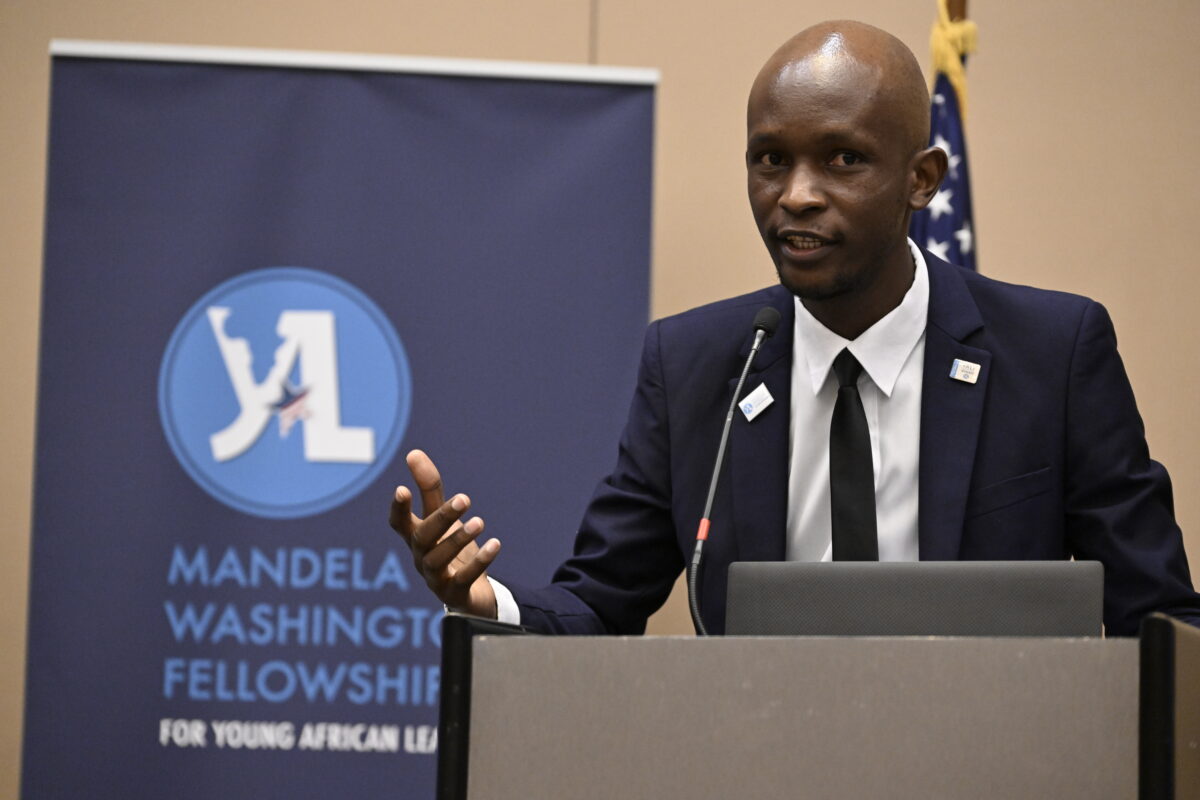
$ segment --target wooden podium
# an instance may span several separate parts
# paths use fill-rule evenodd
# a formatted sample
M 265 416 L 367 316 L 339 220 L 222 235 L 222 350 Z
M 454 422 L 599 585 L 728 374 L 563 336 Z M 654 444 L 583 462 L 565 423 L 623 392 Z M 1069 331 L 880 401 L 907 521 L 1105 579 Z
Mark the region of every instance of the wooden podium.
M 1200 795 L 1200 631 L 1158 615 L 1148 619 L 1139 639 L 824 637 L 803 638 L 575 637 L 516 636 L 509 627 L 450 614 L 444 625 L 438 800 L 673 798 L 1056 798 L 1182 798 Z

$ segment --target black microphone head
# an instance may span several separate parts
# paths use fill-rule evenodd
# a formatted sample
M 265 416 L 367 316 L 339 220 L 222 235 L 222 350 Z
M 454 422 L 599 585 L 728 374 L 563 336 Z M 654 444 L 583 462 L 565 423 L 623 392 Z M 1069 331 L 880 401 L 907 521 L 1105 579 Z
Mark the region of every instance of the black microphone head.
M 766 339 L 770 337 L 776 332 L 781 319 L 779 311 L 770 306 L 760 309 L 757 313 L 754 320 L 754 329 L 763 331 Z

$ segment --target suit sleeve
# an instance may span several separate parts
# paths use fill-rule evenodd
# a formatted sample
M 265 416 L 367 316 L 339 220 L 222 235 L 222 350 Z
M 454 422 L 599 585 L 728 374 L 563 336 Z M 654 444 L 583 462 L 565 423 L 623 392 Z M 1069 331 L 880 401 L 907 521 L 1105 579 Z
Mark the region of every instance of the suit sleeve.
M 1083 313 L 1071 360 L 1067 403 L 1065 492 L 1067 545 L 1075 558 L 1100 560 L 1105 568 L 1104 624 L 1109 635 L 1136 635 L 1142 616 L 1158 610 L 1200 626 L 1200 598 L 1193 589 L 1180 531 L 1174 517 L 1171 483 L 1164 467 L 1150 458 L 1143 423 L 1135 404 L 1133 392 L 1116 347 L 1116 337 L 1109 315 L 1101 305 L 1091 302 Z
M 647 617 L 663 604 L 684 564 L 675 533 L 670 507 L 671 487 L 668 405 L 660 358 L 660 323 L 653 323 L 647 330 L 634 397 L 620 443 L 616 469 L 598 485 L 577 533 L 573 556 L 560 567 L 549 587 L 533 589 L 507 583 L 520 609 L 522 625 L 544 633 L 593 634 L 639 634 L 644 632 Z

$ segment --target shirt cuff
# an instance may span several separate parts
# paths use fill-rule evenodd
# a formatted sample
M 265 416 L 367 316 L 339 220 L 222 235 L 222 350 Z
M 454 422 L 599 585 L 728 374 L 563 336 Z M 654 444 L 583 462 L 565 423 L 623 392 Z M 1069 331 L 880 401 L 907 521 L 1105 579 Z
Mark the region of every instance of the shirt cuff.
M 489 576 L 487 579 L 493 590 L 496 598 L 497 614 L 497 620 L 502 623 L 520 625 L 520 610 L 510 590 L 502 584 Z

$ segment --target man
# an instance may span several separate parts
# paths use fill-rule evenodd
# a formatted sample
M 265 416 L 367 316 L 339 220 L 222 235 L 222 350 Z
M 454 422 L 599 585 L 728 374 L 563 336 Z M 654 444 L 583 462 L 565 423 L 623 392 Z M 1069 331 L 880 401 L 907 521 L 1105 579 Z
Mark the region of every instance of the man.
M 881 560 L 1024 559 L 1097 559 L 1105 565 L 1105 624 L 1109 634 L 1133 635 L 1143 615 L 1160 609 L 1200 625 L 1200 601 L 1191 584 L 1166 472 L 1148 456 L 1141 424 L 1106 311 L 1085 298 L 1002 284 L 943 263 L 905 239 L 911 213 L 928 205 L 946 171 L 947 156 L 928 142 L 928 96 L 917 61 L 901 42 L 877 28 L 853 22 L 829 22 L 806 29 L 780 48 L 757 75 L 748 102 L 747 174 L 752 212 L 779 274 L 781 285 L 658 321 L 648 329 L 636 391 L 615 470 L 599 487 L 580 527 L 573 555 L 543 590 L 502 585 L 484 574 L 500 550 L 497 539 L 475 546 L 484 524 L 477 517 L 460 524 L 470 501 L 460 493 L 444 504 L 441 479 L 430 458 L 416 450 L 408 458 L 427 516 L 415 516 L 407 488 L 396 489 L 390 524 L 413 549 L 416 566 L 432 589 L 448 606 L 550 632 L 637 633 L 666 598 L 690 551 L 734 377 L 748 352 L 752 319 L 764 305 L 781 312 L 780 332 L 763 346 L 746 387 L 765 386 L 775 402 L 752 420 L 735 417 L 705 556 L 700 604 L 708 631 L 723 631 L 726 569 L 733 560 L 827 560 L 833 555 L 830 426 L 840 386 L 860 392 L 875 503 L 870 546 Z

